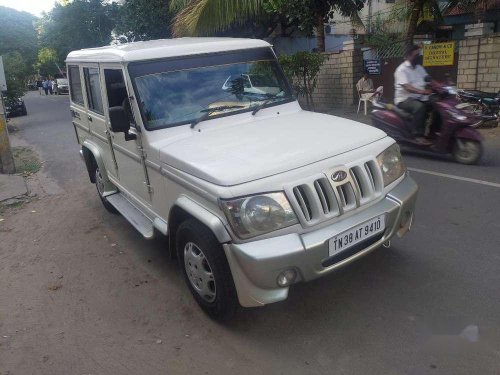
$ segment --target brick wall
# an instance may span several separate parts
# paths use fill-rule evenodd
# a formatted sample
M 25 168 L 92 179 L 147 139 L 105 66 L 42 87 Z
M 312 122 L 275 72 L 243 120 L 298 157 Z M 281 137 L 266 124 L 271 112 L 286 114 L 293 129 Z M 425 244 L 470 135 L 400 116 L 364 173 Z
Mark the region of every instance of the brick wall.
M 357 100 L 356 83 L 361 78 L 363 70 L 363 54 L 358 44 L 352 41 L 344 42 L 343 51 L 335 53 L 325 53 L 328 59 L 324 63 L 321 68 L 317 78 L 317 85 L 313 97 L 316 112 L 330 109 L 334 107 L 349 106 L 353 104 Z M 301 104 L 305 104 L 305 98 L 300 98 Z
M 469 37 L 460 42 L 458 67 L 457 82 L 458 87 L 462 89 L 475 89 L 483 91 L 496 92 L 500 91 L 500 33 L 492 34 L 485 36 L 477 36 L 479 27 L 477 25 L 470 25 L 468 29 Z

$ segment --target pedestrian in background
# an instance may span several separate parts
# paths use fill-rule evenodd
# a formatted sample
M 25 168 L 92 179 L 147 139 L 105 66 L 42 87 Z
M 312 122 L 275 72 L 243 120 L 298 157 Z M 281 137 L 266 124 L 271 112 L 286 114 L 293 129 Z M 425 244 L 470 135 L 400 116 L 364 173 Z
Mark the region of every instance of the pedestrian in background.
M 48 84 L 48 89 L 50 93 L 50 95 L 53 95 L 53 89 L 54 81 L 51 79 L 49 79 Z
M 46 78 L 45 77 L 42 83 L 42 86 L 46 96 L 47 94 L 48 96 L 49 84 L 49 80 Z
M 37 80 L 36 83 L 39 94 L 40 95 L 42 95 L 43 89 L 42 80 Z

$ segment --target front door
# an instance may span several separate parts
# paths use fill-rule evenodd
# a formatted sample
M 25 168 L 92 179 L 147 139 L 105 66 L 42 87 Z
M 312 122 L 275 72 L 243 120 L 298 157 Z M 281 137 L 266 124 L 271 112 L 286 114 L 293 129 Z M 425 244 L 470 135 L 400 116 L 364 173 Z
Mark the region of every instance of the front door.
M 122 68 L 115 68 L 101 67 L 101 80 L 105 89 L 104 93 L 106 97 L 104 101 L 106 108 L 106 114 L 109 107 L 122 106 L 129 114 L 131 125 L 130 133 L 135 134 L 138 138 L 135 140 L 125 140 L 125 133 L 114 133 L 109 124 L 109 117 L 106 116 L 107 127 L 112 141 L 112 145 L 118 168 L 118 177 L 121 190 L 144 204 L 150 204 L 150 192 L 148 188 L 147 180 L 140 147 L 140 132 L 137 131 L 134 119 L 131 110 L 127 88 L 125 82 Z

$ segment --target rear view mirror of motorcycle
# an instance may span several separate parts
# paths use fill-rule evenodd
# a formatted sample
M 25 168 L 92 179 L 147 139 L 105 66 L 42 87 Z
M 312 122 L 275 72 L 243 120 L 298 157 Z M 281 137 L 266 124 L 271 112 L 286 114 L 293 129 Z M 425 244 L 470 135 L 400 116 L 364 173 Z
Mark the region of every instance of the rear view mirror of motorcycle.
M 424 79 L 424 81 L 428 83 L 432 81 L 432 77 L 429 75 L 427 75 Z

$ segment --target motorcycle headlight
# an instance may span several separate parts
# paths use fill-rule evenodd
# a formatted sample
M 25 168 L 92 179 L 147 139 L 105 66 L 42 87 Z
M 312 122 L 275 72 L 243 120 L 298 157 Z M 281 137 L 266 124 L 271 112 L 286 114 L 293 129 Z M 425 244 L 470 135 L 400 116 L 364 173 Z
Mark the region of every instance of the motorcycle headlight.
M 298 223 L 297 218 L 284 193 L 282 192 L 275 192 L 266 194 L 244 197 L 231 200 L 221 200 L 222 208 L 234 232 L 239 238 L 246 239 L 293 225 Z
M 396 143 L 389 147 L 377 156 L 377 161 L 383 176 L 384 186 L 387 186 L 396 180 L 405 173 L 406 167 L 403 161 L 399 146 Z

